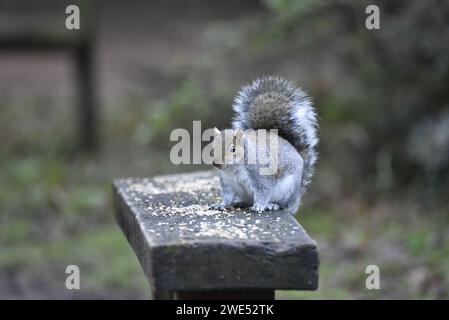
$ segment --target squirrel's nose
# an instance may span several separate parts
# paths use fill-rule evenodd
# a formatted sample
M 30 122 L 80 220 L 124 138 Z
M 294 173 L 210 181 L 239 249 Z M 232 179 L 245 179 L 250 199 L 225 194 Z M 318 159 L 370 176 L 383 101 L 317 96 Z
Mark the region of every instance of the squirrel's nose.
M 219 168 L 217 169 L 221 168 L 221 165 L 217 163 L 214 161 L 212 163 L 214 167 Z

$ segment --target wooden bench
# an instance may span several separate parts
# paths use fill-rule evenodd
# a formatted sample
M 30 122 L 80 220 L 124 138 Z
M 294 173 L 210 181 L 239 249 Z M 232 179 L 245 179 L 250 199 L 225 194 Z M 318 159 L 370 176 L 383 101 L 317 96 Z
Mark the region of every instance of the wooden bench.
M 117 221 L 135 252 L 150 283 L 154 299 L 274 299 L 274 293 L 276 289 L 299 290 L 316 290 L 318 286 L 318 253 L 316 244 L 292 216 L 284 211 L 257 213 L 240 210 L 224 212 L 207 209 L 209 205 L 219 201 L 219 181 L 216 172 L 201 172 L 139 179 L 133 178 L 116 180 L 113 185 L 114 189 L 115 212 Z

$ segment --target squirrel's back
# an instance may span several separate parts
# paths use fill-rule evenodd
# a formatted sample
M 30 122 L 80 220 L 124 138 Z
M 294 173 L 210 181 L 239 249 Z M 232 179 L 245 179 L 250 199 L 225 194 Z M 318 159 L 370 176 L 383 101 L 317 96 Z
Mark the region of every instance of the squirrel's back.
M 235 114 L 233 125 L 235 129 L 239 128 L 246 129 L 277 129 L 279 135 L 292 144 L 302 157 L 304 161 L 304 170 L 301 191 L 310 183 L 313 173 L 314 167 L 317 157 L 315 148 L 318 142 L 317 133 L 317 125 L 316 114 L 310 97 L 292 82 L 283 79 L 279 77 L 263 77 L 254 81 L 241 89 L 234 100 L 233 107 Z

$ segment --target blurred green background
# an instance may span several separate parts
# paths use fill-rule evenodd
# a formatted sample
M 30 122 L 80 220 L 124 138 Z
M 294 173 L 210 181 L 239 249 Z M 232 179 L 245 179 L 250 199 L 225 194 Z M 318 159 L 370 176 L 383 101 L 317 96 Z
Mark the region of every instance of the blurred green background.
M 296 217 L 321 247 L 320 288 L 315 292 L 277 292 L 277 298 L 448 299 L 449 292 L 449 1 L 396 0 L 392 1 L 301 0 L 229 1 L 97 1 L 94 10 L 94 71 L 98 110 L 99 149 L 95 152 L 83 152 L 77 144 L 78 93 L 74 88 L 74 69 L 69 52 L 0 51 L 0 298 L 149 298 L 149 286 L 134 254 L 113 219 L 111 181 L 116 177 L 146 176 L 204 169 L 202 165 L 174 166 L 169 162 L 170 132 L 179 126 L 191 130 L 193 120 L 202 120 L 202 128 L 230 126 L 232 98 L 240 86 L 261 75 L 272 74 L 295 80 L 314 98 L 320 120 L 320 158 L 314 183 Z M 7 21 L 55 20 L 55 28 L 64 29 L 65 7 L 78 1 L 16 1 L 0 0 L 0 34 Z M 79 265 L 81 272 L 81 290 L 68 291 L 65 287 L 65 267 L 70 264 Z M 365 290 L 365 267 L 371 264 L 379 265 L 381 275 L 381 290 Z M 371 3 L 380 7 L 380 30 L 367 30 L 365 9 Z

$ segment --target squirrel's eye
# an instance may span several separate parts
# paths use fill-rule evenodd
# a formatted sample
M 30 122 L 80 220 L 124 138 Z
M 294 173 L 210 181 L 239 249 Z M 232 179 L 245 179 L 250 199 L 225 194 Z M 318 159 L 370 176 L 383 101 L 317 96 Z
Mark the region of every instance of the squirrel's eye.
M 232 153 L 234 153 L 236 150 L 235 146 L 231 146 L 230 151 Z

